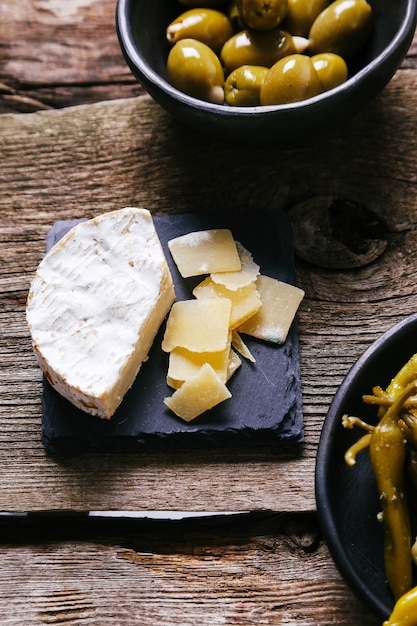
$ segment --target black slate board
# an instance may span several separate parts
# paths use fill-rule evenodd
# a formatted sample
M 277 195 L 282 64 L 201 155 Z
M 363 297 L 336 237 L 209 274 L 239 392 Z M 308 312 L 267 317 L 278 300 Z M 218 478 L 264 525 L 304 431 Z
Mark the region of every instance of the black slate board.
M 110 421 L 87 415 L 57 393 L 44 377 L 42 404 L 42 438 L 45 446 L 50 452 L 120 451 L 150 448 L 181 448 L 270 444 L 274 441 L 301 442 L 303 437 L 302 401 L 300 380 L 298 335 L 295 320 L 284 346 L 276 346 L 245 336 L 245 341 L 256 359 L 256 365 L 245 361 L 227 385 L 233 397 L 190 422 L 185 423 L 170 412 L 162 400 L 173 392 L 166 384 L 167 356 L 160 348 L 165 325 L 161 327 L 152 348 L 133 385 Z M 189 299 L 193 288 L 202 278 L 185 280 L 181 278 L 168 250 L 167 241 L 177 236 L 193 231 L 209 228 L 230 228 L 233 234 L 252 254 L 262 273 L 293 284 L 295 280 L 291 226 L 286 215 L 280 211 L 276 213 L 273 220 L 265 215 L 239 212 L 204 215 L 189 214 L 154 216 L 154 222 L 168 261 L 175 285 L 177 300 Z M 50 249 L 77 221 L 62 221 L 55 223 L 47 235 L 46 250 Z

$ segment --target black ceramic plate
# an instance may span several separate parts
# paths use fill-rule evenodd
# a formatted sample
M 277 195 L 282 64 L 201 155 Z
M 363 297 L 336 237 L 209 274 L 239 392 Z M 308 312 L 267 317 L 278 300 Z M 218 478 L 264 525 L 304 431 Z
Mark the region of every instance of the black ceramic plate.
M 166 384 L 167 357 L 160 348 L 164 326 L 160 330 L 152 348 L 135 381 L 113 418 L 109 421 L 87 415 L 73 406 L 44 381 L 42 433 L 44 443 L 49 450 L 75 452 L 87 449 L 128 450 L 149 447 L 161 447 L 234 446 L 242 443 L 257 444 L 269 444 L 274 441 L 301 441 L 303 436 L 303 428 L 297 327 L 294 322 L 285 344 L 281 346 L 266 343 L 248 337 L 246 341 L 256 360 L 256 365 L 245 361 L 228 384 L 233 397 L 189 423 L 183 422 L 167 409 L 162 400 L 173 392 Z M 202 278 L 182 280 L 173 262 L 167 246 L 168 240 L 188 232 L 209 228 L 229 227 L 236 238 L 251 252 L 262 273 L 294 284 L 293 248 L 290 223 L 285 213 L 277 212 L 272 219 L 260 212 L 219 212 L 208 215 L 189 214 L 154 216 L 154 222 L 169 263 L 175 285 L 177 300 L 192 298 L 192 289 Z M 57 241 L 75 223 L 61 222 L 54 225 L 47 239 L 47 248 Z
M 336 394 L 327 414 L 321 434 L 316 463 L 316 498 L 318 512 L 325 539 L 334 560 L 341 573 L 352 588 L 371 608 L 380 619 L 386 619 L 392 610 L 394 602 L 384 574 L 382 525 L 377 521 L 377 515 L 380 510 L 379 500 L 367 450 L 361 451 L 354 467 L 348 467 L 344 461 L 344 452 L 364 433 L 358 428 L 348 430 L 343 428 L 341 418 L 346 413 L 359 416 L 368 421 L 375 420 L 375 408 L 363 404 L 361 396 L 371 392 L 374 385 L 385 387 L 402 366 L 417 350 L 417 314 L 414 314 L 387 331 L 363 354 L 349 372 Z M 415 531 L 416 511 L 411 510 L 412 522 Z

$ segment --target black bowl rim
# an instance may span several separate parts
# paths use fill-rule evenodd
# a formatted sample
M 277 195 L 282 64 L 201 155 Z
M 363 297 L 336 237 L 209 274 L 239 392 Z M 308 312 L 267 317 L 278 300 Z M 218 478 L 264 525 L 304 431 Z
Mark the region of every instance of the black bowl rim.
M 128 20 L 129 5 L 135 0 L 118 0 L 116 7 L 116 30 L 124 56 L 133 73 L 137 73 L 144 87 L 154 96 L 154 88 L 164 92 L 166 96 L 188 107 L 197 109 L 203 113 L 216 114 L 226 117 L 245 117 L 249 118 L 255 115 L 267 116 L 272 113 L 277 115 L 306 109 L 322 108 L 324 101 L 330 102 L 343 100 L 355 86 L 360 87 L 369 80 L 370 75 L 378 74 L 381 66 L 388 64 L 390 58 L 397 56 L 401 61 L 410 46 L 413 38 L 417 20 L 417 0 L 408 0 L 406 13 L 395 36 L 387 46 L 372 60 L 341 85 L 331 90 L 304 101 L 280 105 L 268 105 L 249 107 L 232 107 L 206 102 L 183 93 L 175 88 L 148 65 L 139 52 L 135 44 L 132 30 Z M 387 72 L 385 77 L 382 81 L 377 81 L 382 87 L 390 80 L 397 68 L 393 66 Z
M 350 387 L 370 359 L 374 359 L 377 355 L 386 350 L 386 344 L 407 334 L 417 325 L 417 313 L 413 313 L 386 331 L 368 347 L 350 369 L 338 389 L 330 405 L 322 428 L 316 457 L 315 478 L 315 493 L 318 516 L 327 546 L 338 569 L 355 593 L 383 619 L 386 619 L 388 608 L 384 602 L 367 588 L 358 571 L 353 568 L 341 543 L 337 525 L 332 514 L 332 505 L 326 485 L 329 474 L 329 456 L 327 452 L 331 447 L 332 439 L 334 435 L 335 421 L 341 406 Z

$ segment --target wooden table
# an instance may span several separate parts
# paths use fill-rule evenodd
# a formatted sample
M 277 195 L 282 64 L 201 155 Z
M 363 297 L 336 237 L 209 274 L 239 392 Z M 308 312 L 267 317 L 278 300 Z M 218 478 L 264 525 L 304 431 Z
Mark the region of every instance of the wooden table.
M 291 149 L 253 149 L 215 143 L 177 125 L 134 81 L 121 55 L 114 28 L 115 0 L 3 0 L 0 4 L 0 294 L 0 510 L 14 515 L 0 515 L 0 618 L 2 624 L 149 624 L 192 625 L 243 624 L 373 626 L 380 622 L 354 596 L 337 571 L 320 534 L 315 509 L 314 486 L 315 457 L 322 424 L 335 391 L 353 362 L 382 332 L 417 309 L 417 230 L 415 225 L 417 173 L 417 39 L 390 85 L 368 108 L 338 131 Z M 44 450 L 40 439 L 41 375 L 35 363 L 23 313 L 30 279 L 43 254 L 45 233 L 56 219 L 88 217 L 128 205 L 145 206 L 155 213 L 203 210 L 288 211 L 307 198 L 331 195 L 375 212 L 386 225 L 387 250 L 374 261 L 353 269 L 324 268 L 297 258 L 297 284 L 307 292 L 298 316 L 306 441 L 300 446 L 123 455 L 102 454 L 53 459 Z M 146 519 L 91 517 L 86 512 L 145 511 Z M 159 519 L 155 511 L 196 513 L 191 519 Z

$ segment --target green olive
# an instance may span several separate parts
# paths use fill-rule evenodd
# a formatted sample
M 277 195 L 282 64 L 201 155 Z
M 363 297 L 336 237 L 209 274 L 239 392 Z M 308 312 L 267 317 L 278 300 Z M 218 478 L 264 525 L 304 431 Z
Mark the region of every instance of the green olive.
M 364 45 L 370 32 L 372 20 L 372 9 L 366 0 L 336 0 L 320 13 L 311 27 L 309 35 L 309 50 L 312 55 L 322 52 L 331 52 L 341 55 L 347 62 L 356 55 Z
M 324 91 L 327 91 L 336 87 L 346 81 L 348 76 L 348 71 L 347 64 L 341 56 L 333 53 L 320 53 L 311 57 L 315 69 Z
M 191 39 L 184 39 L 179 41 L 173 46 L 168 55 L 167 66 L 168 77 L 172 85 L 180 91 L 199 99 L 219 104 L 224 103 L 224 73 L 219 59 L 211 48 L 199 41 Z
M 261 88 L 261 105 L 276 105 L 302 101 L 315 96 L 322 92 L 322 88 L 316 71 L 310 57 L 299 54 L 294 54 L 280 60 L 270 68 Z
M 289 31 L 292 35 L 307 36 L 313 23 L 316 18 L 329 4 L 331 0 L 288 0 L 288 10 L 283 25 L 284 28 Z
M 228 17 L 220 11 L 214 9 L 205 8 L 201 9 L 191 9 L 183 13 L 174 20 L 167 28 L 166 34 L 168 42 L 173 44 L 182 39 L 190 38 L 198 40 L 211 47 L 215 51 L 219 53 L 225 42 L 233 35 L 233 27 Z
M 236 34 L 225 43 L 220 54 L 220 58 L 227 72 L 228 73 L 243 65 L 254 65 L 270 67 L 281 58 L 290 54 L 297 52 L 295 44 L 291 35 L 287 32 L 279 28 L 263 32 L 246 29 Z
M 237 0 L 237 6 L 243 22 L 250 28 L 258 30 L 270 30 L 278 26 L 284 18 L 287 12 L 288 4 L 288 0 Z
M 244 28 L 245 26 L 242 21 L 238 7 L 237 0 L 232 0 L 227 7 L 226 13 L 230 20 L 236 31 Z
M 269 70 L 265 67 L 244 65 L 234 70 L 226 79 L 224 88 L 225 92 L 225 100 L 227 104 L 234 106 L 256 106 L 260 104 L 260 91 L 264 80 Z

